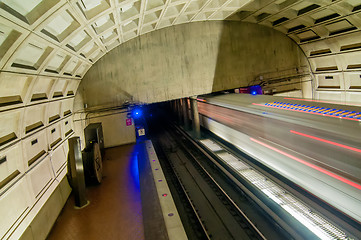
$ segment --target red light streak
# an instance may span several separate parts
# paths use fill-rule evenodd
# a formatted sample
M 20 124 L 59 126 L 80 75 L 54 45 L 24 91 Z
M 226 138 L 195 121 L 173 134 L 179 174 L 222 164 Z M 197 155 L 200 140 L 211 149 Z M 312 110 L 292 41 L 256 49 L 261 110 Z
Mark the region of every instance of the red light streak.
M 324 139 L 310 135 L 302 133 L 296 131 L 290 130 L 290 132 L 295 134 L 309 138 L 323 142 L 340 147 L 357 152 L 361 153 L 361 150 L 357 148 L 352 147 L 338 143 Z
M 346 117 L 343 117 L 331 115 L 324 114 L 320 113 L 308 112 L 299 110 L 291 109 L 284 109 L 279 107 L 267 106 L 263 104 L 252 103 L 252 105 L 254 105 L 266 107 L 278 109 L 289 111 L 291 111 L 305 113 L 317 115 L 329 117 L 344 119 L 356 121 L 360 121 L 357 119 L 350 118 Z
M 259 144 L 274 151 L 290 158 L 296 161 L 314 169 L 325 174 L 334 178 L 347 184 L 360 190 L 361 190 L 361 185 L 360 185 L 342 177 L 338 175 L 328 171 L 315 165 L 303 160 L 296 157 L 280 150 L 267 144 L 252 138 L 249 139 Z

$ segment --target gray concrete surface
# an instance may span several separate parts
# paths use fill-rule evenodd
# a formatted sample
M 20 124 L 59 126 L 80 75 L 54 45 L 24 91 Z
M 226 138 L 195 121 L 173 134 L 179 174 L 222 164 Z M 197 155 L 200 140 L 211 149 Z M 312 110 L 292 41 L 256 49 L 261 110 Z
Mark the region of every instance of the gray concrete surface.
M 248 85 L 258 76 L 263 73 L 296 68 L 306 65 L 306 59 L 298 45 L 285 35 L 273 29 L 255 24 L 249 23 L 212 21 L 214 22 L 201 22 L 179 25 L 163 29 L 146 34 L 124 43 L 111 51 L 94 64 L 84 77 L 79 88 L 78 94 L 82 94 L 89 107 L 100 105 L 121 105 L 125 100 L 132 99 L 136 101 L 151 103 L 163 101 Z

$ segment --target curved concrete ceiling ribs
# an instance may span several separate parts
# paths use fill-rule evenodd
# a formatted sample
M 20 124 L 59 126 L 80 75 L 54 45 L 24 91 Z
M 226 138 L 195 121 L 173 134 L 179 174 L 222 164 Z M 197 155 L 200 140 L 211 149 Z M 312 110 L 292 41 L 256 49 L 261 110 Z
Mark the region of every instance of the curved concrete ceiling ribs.
M 128 61 L 121 55 L 118 60 L 135 70 L 131 79 L 125 74 L 119 75 L 115 72 L 108 73 L 107 78 L 118 77 L 123 84 L 114 86 L 118 91 L 117 95 L 107 100 L 93 100 L 94 104 L 103 103 L 119 104 L 126 99 L 132 98 L 139 101 L 154 102 L 238 86 L 261 77 L 269 82 L 276 83 L 281 77 L 273 74 L 281 71 L 284 78 L 299 74 L 300 81 L 309 82 L 311 77 L 304 79 L 303 56 L 299 55 L 299 62 L 288 69 L 283 69 L 275 63 L 275 68 L 270 73 L 268 68 L 262 68 L 265 58 L 253 64 L 250 71 L 237 76 L 233 68 L 229 74 L 224 74 L 242 60 L 231 62 L 227 67 L 220 59 L 224 60 L 226 52 L 232 55 L 234 51 L 245 52 L 235 39 L 227 46 L 232 37 L 236 37 L 241 33 L 232 27 L 235 23 L 229 21 L 242 21 L 241 27 L 251 23 L 261 25 L 257 29 L 271 28 L 294 40 L 304 52 L 310 63 L 310 69 L 314 75 L 313 89 L 304 95 L 319 99 L 360 102 L 361 82 L 360 74 L 361 66 L 361 31 L 361 2 L 356 0 L 157 0 L 37 0 L 33 1 L 11 0 L 1 0 L 0 5 L 0 52 L 1 84 L 5 87 L 0 90 L 0 102 L 2 109 L 25 105 L 33 101 L 47 102 L 54 98 L 70 97 L 76 93 L 79 82 L 93 65 L 106 54 L 111 56 L 115 51 L 127 53 L 138 44 L 146 44 L 151 54 L 156 54 L 151 48 L 152 44 L 157 47 L 160 41 L 167 43 L 170 31 L 184 31 L 190 33 L 194 27 L 192 25 L 162 30 L 167 35 L 163 38 L 151 32 L 174 25 L 212 20 L 225 20 L 223 26 L 216 30 L 210 28 L 212 24 L 204 23 L 203 33 L 220 41 L 219 46 L 215 48 L 214 41 L 206 56 L 214 59 L 203 58 L 205 64 L 213 61 L 213 68 L 198 69 L 201 76 L 194 78 L 188 90 L 186 78 L 192 79 L 196 58 L 192 53 L 196 52 L 188 42 L 192 40 L 193 35 L 179 37 L 178 47 L 186 52 L 175 58 L 162 69 L 152 65 L 154 56 L 145 56 L 147 52 L 142 52 L 142 59 L 128 54 Z M 292 58 L 300 53 L 297 49 L 294 54 L 284 49 L 276 48 L 276 57 Z M 165 60 L 170 58 L 169 48 L 164 45 L 156 55 Z M 250 34 L 243 45 L 248 46 L 260 36 Z M 271 57 L 265 47 L 261 52 L 255 52 L 255 59 L 259 59 L 259 54 Z M 271 37 L 264 35 L 270 45 L 277 34 L 272 33 Z M 155 81 L 150 90 L 143 92 L 150 80 Z M 208 42 L 200 34 L 197 41 Z M 171 76 L 167 76 L 169 68 L 174 68 Z M 136 82 L 138 86 L 135 92 L 131 90 Z M 84 89 L 91 92 L 90 86 L 84 85 Z M 89 73 L 84 79 L 94 79 Z M 174 78 L 173 74 L 179 74 L 179 79 Z M 164 73 L 163 77 L 154 78 L 160 74 Z M 301 87 L 311 86 L 307 83 Z M 213 30 L 220 34 L 217 37 Z M 48 86 L 41 89 L 42 84 Z M 229 39 L 224 33 L 230 34 Z M 151 62 L 147 65 L 146 58 Z

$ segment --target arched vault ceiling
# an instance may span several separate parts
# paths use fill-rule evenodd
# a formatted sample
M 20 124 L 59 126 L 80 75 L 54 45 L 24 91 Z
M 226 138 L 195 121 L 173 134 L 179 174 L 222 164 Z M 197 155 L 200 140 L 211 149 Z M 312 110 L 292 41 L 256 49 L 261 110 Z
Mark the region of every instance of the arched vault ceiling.
M 361 2 L 357 0 L 30 0 L 0 0 L 0 68 L 2 72 L 25 73 L 34 76 L 49 76 L 57 79 L 80 80 L 92 65 L 113 48 L 140 35 L 166 27 L 185 23 L 210 20 L 235 20 L 256 23 L 273 28 L 285 34 L 294 40 L 303 50 L 310 61 L 312 70 L 322 82 L 326 79 L 324 74 L 333 74 L 336 82 L 323 85 L 330 90 L 347 90 L 344 88 L 361 86 L 359 75 L 352 73 L 361 69 L 361 58 L 359 52 L 361 48 Z
M 127 41 L 145 33 L 173 25 L 206 20 L 223 20 L 228 19 L 245 21 L 265 25 L 276 29 L 286 34 L 300 44 L 304 46 L 307 42 L 325 39 L 350 32 L 357 32 L 361 27 L 360 13 L 361 5 L 360 0 L 239 0 L 59 0 L 34 0 L 30 1 L 16 0 L 0 0 L 1 24 L 1 58 L 0 65 L 3 70 L 67 77 L 81 78 L 91 65 L 113 48 Z M 320 49 L 305 46 L 304 50 L 311 55 L 332 53 L 341 49 L 334 49 L 330 46 Z
M 292 75 L 301 81 L 300 77 L 304 76 L 303 82 L 310 79 L 309 70 L 306 58 L 299 47 L 289 38 L 280 32 L 270 28 L 252 23 L 224 21 L 208 21 L 179 25 L 146 34 L 141 36 L 135 40 L 127 42 L 116 48 L 96 62 L 83 78 L 78 93 L 83 95 L 83 100 L 91 107 L 106 105 L 118 106 L 123 102 L 132 99 L 137 102 L 151 103 L 164 101 L 246 86 L 258 83 L 259 76 L 276 78 L 280 76 L 284 77 Z M 287 86 L 292 86 L 291 82 L 287 80 Z

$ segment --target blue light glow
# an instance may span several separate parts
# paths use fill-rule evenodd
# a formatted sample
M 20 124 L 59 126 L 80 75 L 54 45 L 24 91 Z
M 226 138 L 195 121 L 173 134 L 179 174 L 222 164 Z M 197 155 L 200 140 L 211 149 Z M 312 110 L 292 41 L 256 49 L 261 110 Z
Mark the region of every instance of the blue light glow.
M 139 108 L 135 108 L 132 110 L 132 114 L 133 118 L 140 118 L 142 115 L 142 110 Z
M 140 190 L 139 174 L 138 163 L 138 152 L 134 153 L 131 159 L 130 166 L 131 175 L 133 178 L 133 182 L 135 185 L 137 191 L 139 192 Z
M 262 95 L 262 87 L 259 85 L 254 85 L 249 87 L 250 93 L 252 95 Z

